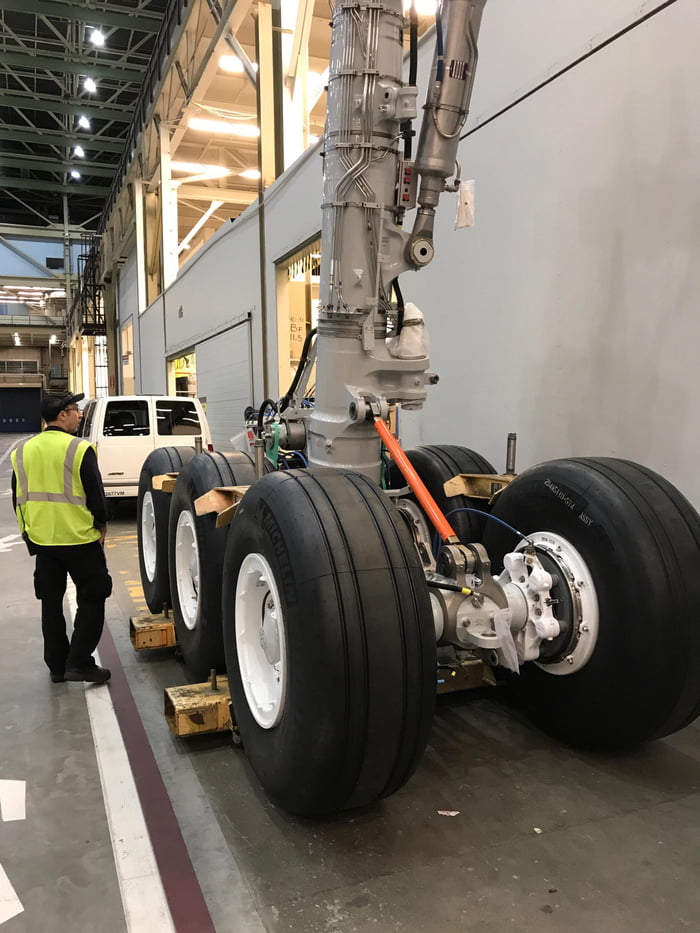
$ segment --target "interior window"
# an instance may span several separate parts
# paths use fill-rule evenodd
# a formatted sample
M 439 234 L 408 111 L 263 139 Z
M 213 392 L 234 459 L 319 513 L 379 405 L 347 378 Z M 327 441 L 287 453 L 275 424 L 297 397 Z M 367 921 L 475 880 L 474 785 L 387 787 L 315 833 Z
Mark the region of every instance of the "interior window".
M 148 435 L 150 431 L 147 401 L 132 400 L 128 401 L 107 402 L 103 431 L 104 437 L 131 437 Z
M 172 400 L 160 399 L 156 400 L 157 430 L 159 435 L 196 436 L 201 434 L 201 427 L 196 408 L 193 402 L 184 398 L 180 400 Z

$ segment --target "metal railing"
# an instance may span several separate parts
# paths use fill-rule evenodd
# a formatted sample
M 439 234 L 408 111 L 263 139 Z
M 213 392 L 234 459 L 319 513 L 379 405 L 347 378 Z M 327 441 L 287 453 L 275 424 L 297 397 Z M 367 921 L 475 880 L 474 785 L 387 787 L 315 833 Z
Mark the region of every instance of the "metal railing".
M 27 314 L 23 315 L 15 314 L 6 314 L 0 313 L 0 326 L 31 327 L 48 327 L 56 329 L 61 329 L 65 327 L 66 321 L 65 316 L 52 316 L 37 314 Z

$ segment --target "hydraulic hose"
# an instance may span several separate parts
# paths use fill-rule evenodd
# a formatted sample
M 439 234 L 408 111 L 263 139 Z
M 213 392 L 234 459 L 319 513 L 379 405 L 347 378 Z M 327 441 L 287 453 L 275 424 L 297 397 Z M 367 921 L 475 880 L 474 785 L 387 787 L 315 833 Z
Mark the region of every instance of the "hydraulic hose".
M 316 336 L 317 328 L 312 328 L 307 334 L 303 345 L 300 358 L 292 383 L 284 397 L 282 399 L 280 405 L 280 413 L 286 410 L 296 390 L 302 375 L 304 367 L 308 361 L 308 353 L 312 339 Z
M 391 433 L 385 422 L 380 419 L 374 419 L 373 425 L 414 494 L 442 540 L 446 543 L 458 543 L 459 539 L 456 533 L 428 490 L 396 439 Z

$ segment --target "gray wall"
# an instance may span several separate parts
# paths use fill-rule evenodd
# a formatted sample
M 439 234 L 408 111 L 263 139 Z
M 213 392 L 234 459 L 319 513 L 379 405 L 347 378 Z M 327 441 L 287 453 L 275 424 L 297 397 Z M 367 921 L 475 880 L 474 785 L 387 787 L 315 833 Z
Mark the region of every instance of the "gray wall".
M 519 470 L 542 459 L 583 454 L 620 456 L 639 460 L 665 474 L 700 506 L 700 479 L 695 472 L 698 320 L 693 308 L 700 302 L 700 275 L 695 258 L 700 242 L 698 93 L 700 74 L 694 39 L 700 34 L 700 6 L 693 0 L 680 0 L 640 23 L 663 4 L 636 0 L 591 0 L 586 5 L 570 0 L 489 0 L 482 25 L 479 63 L 468 136 L 459 149 L 464 178 L 476 178 L 476 227 L 454 232 L 454 202 L 446 195 L 436 229 L 437 258 L 425 272 L 402 277 L 404 296 L 424 308 L 431 337 L 433 366 L 442 376 L 423 411 L 402 416 L 403 443 L 462 443 L 477 449 L 502 469 L 506 433 L 519 433 Z M 257 207 L 253 206 L 195 255 L 166 294 L 165 350 L 168 356 L 222 332 L 244 314 L 252 314 L 254 401 L 263 399 Z M 266 271 L 269 371 L 274 381 L 276 355 L 274 262 L 320 229 L 321 163 L 316 150 L 306 153 L 266 194 Z M 207 391 L 210 418 L 218 435 L 219 410 Z M 421 74 L 425 75 L 431 49 L 421 52 Z M 230 391 L 222 372 L 216 398 Z M 244 379 L 231 369 L 231 387 Z
M 167 383 L 163 327 L 164 301 L 162 295 L 140 316 L 138 324 L 141 351 L 140 356 L 141 362 L 139 384 L 137 391 L 140 394 L 167 394 Z
M 442 377 L 419 416 L 403 418 L 404 437 L 409 443 L 447 441 L 475 446 L 502 468 L 506 432 L 519 432 L 520 467 L 557 456 L 600 454 L 637 459 L 665 474 L 700 506 L 700 479 L 697 475 L 695 425 L 699 384 L 697 358 L 700 278 L 695 257 L 700 241 L 697 169 L 700 158 L 700 131 L 697 118 L 699 68 L 694 48 L 700 29 L 700 8 L 690 0 L 681 0 L 622 36 L 464 140 L 459 154 L 467 176 L 477 178 L 477 227 L 454 233 L 451 207 L 439 214 L 436 262 L 403 290 L 423 308 L 429 321 L 434 365 Z M 488 6 L 482 29 L 482 64 L 486 73 L 498 23 Z M 510 4 L 494 3 L 497 12 Z
M 243 413 L 246 407 L 252 403 L 251 381 L 252 371 L 249 346 L 251 322 L 247 316 L 215 337 L 196 344 L 197 378 L 198 396 L 205 400 L 207 419 L 211 427 L 213 444 L 216 449 L 227 450 L 231 448 L 230 438 L 243 429 Z

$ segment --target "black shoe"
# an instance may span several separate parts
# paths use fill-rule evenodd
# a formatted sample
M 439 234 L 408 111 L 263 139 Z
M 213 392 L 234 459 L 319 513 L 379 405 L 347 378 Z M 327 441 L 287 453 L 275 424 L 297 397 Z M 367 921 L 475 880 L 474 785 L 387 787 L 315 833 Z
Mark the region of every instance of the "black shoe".
M 50 678 L 53 683 L 61 683 L 65 682 L 66 678 L 64 672 L 50 671 Z
M 110 670 L 95 665 L 94 667 L 83 669 L 67 669 L 64 676 L 66 681 L 79 682 L 85 682 L 97 684 L 103 684 L 110 680 L 111 674 Z

